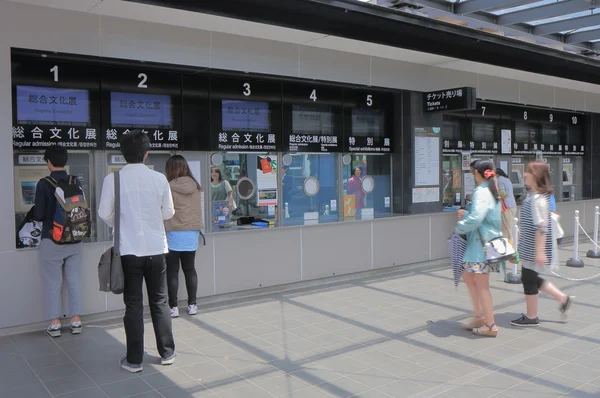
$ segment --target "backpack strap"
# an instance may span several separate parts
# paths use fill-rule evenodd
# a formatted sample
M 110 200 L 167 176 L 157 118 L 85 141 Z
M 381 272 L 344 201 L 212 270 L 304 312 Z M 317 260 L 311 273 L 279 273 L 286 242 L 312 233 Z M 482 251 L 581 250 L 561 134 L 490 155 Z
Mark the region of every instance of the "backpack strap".
M 48 176 L 43 179 L 47 181 L 55 188 L 58 186 L 58 182 L 52 177 L 50 176 Z

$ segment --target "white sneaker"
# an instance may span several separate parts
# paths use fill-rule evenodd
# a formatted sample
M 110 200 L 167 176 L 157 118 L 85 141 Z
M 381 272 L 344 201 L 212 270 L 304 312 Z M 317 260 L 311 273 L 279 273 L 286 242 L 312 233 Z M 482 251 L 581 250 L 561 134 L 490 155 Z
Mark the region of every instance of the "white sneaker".
M 173 318 L 175 318 L 179 317 L 179 311 L 178 307 L 174 307 L 170 309 L 170 316 Z
M 189 315 L 196 315 L 198 312 L 198 308 L 196 304 L 193 304 L 188 306 L 188 311 Z

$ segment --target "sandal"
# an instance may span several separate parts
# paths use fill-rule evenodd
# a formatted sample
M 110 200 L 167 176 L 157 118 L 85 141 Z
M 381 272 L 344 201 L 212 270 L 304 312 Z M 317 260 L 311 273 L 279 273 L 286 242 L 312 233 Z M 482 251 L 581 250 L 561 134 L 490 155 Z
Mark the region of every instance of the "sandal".
M 484 325 L 480 327 L 472 329 L 473 334 L 481 336 L 492 337 L 496 337 L 498 332 L 498 328 L 497 328 L 495 323 L 491 325 Z
M 469 323 L 462 324 L 461 326 L 466 330 L 470 330 L 481 327 L 485 325 L 485 321 L 483 317 L 477 316 L 479 317 L 473 317 Z

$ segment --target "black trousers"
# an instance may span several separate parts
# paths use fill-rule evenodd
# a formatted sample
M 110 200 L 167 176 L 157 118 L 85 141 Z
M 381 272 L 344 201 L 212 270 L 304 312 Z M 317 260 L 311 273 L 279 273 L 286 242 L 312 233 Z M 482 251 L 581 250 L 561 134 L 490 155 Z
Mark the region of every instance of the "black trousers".
M 127 344 L 127 361 L 132 364 L 142 364 L 144 349 L 143 291 L 143 280 L 146 284 L 150 310 L 158 351 L 162 358 L 167 358 L 175 352 L 175 345 L 172 330 L 172 326 L 167 299 L 166 264 L 164 255 L 141 257 L 127 255 L 121 257 L 125 279 L 124 302 L 126 307 L 124 322 Z
M 176 251 L 170 250 L 167 256 L 167 276 L 168 284 L 169 306 L 172 308 L 177 307 L 178 300 L 177 295 L 179 287 L 179 273 L 180 263 L 184 274 L 188 297 L 188 305 L 196 304 L 197 288 L 197 274 L 195 268 L 195 251 Z

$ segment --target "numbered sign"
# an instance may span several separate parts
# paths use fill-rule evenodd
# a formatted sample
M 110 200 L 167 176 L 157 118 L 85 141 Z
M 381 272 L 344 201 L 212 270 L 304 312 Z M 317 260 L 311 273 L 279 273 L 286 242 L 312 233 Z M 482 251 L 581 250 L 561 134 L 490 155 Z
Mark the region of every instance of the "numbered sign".
M 75 149 L 97 149 L 101 148 L 100 121 L 99 80 L 95 68 L 82 68 L 78 65 L 30 56 L 13 54 L 12 59 L 13 149 L 42 149 L 56 144 Z
M 101 80 L 103 112 L 102 119 L 102 132 L 105 149 L 116 149 L 120 147 L 120 140 L 122 136 L 135 130 L 139 130 L 147 134 L 150 140 L 150 149 L 159 150 L 173 150 L 182 149 L 181 126 L 181 79 L 178 74 L 153 70 L 145 70 L 133 68 L 105 68 Z
M 364 91 L 346 90 L 344 94 L 344 143 L 343 148 L 344 152 L 365 153 L 393 153 L 393 133 L 392 129 L 393 123 L 394 98 L 393 94 L 371 91 Z
M 283 145 L 284 151 L 295 152 L 343 152 L 342 106 L 343 102 L 343 93 L 340 89 L 309 83 L 296 84 L 290 83 L 283 83 Z M 371 97 L 364 97 L 365 107 L 369 102 L 373 106 L 374 98 L 371 93 Z
M 226 151 L 274 152 L 280 150 L 281 134 L 281 86 L 278 82 L 255 79 L 241 79 L 221 77 L 211 77 L 211 112 L 212 120 L 211 125 L 210 144 L 211 150 Z

